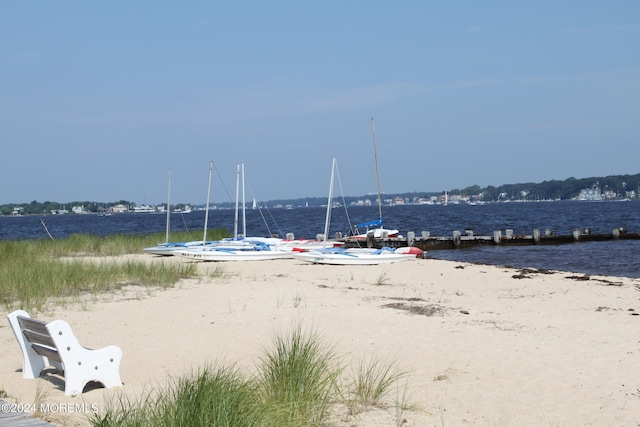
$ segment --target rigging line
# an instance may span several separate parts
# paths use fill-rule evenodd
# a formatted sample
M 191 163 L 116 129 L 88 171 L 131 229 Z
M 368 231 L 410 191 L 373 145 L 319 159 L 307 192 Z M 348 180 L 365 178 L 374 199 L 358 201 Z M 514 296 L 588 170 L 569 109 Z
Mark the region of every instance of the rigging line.
M 353 227 L 349 217 L 347 205 L 344 194 L 343 190 L 339 171 L 337 161 L 336 162 L 335 169 L 339 187 L 340 187 L 340 191 L 342 199 L 342 203 L 344 207 L 347 220 L 349 227 L 349 232 L 351 233 L 353 229 Z
M 216 174 L 220 180 L 220 181 L 225 192 L 226 193 L 229 200 L 229 201 L 233 203 L 233 200 L 225 184 L 215 163 L 213 163 L 213 166 L 216 172 Z
M 180 217 L 184 226 L 184 228 L 189 238 L 189 240 L 195 240 L 192 236 L 188 226 L 185 219 L 184 213 L 181 209 L 180 216 Z M 172 177 L 173 176 L 170 168 L 169 170 L 170 190 L 173 190 L 174 194 L 176 186 L 174 181 Z M 170 201 L 168 196 L 168 204 L 167 209 L 170 213 Z
M 272 234 L 271 230 L 259 204 L 257 204 L 257 207 L 259 212 L 266 227 L 270 238 Z M 278 230 L 279 236 L 284 236 L 284 234 L 271 214 L 271 213 L 267 206 L 267 213 L 268 213 L 276 228 Z M 251 194 L 253 200 L 254 198 L 255 201 L 255 195 L 249 182 L 247 178 L 245 176 L 245 180 Z
M 185 218 L 183 213 L 181 211 L 181 218 L 188 236 L 189 236 L 189 240 L 194 240 L 189 229 L 187 224 L 186 223 Z

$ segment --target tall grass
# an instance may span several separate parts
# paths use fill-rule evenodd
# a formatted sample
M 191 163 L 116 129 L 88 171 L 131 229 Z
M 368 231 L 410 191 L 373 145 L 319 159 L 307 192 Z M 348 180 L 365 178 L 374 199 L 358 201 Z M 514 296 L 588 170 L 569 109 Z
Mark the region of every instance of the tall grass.
M 195 264 L 166 263 L 161 260 L 152 262 L 136 261 L 102 260 L 98 262 L 86 260 L 86 256 L 99 257 L 137 253 L 141 253 L 144 247 L 155 245 L 165 239 L 161 232 L 147 236 L 119 234 L 100 237 L 88 234 L 84 235 L 72 235 L 66 239 L 46 240 L 0 241 L 0 304 L 7 309 L 18 307 L 28 310 L 41 311 L 51 298 L 74 297 L 84 293 L 99 293 L 129 285 L 170 287 L 182 278 L 195 277 L 197 270 Z M 228 234 L 225 230 L 211 230 L 210 237 L 219 238 Z M 177 238 L 186 237 L 178 233 Z
M 329 425 L 331 404 L 344 403 L 340 399 L 339 378 L 344 370 L 341 360 L 331 346 L 326 345 L 315 332 L 305 332 L 297 325 L 288 335 L 276 337 L 272 348 L 266 349 L 259 362 L 256 376 L 244 377 L 234 368 L 208 367 L 180 378 L 171 378 L 167 384 L 133 402 L 121 396 L 107 405 L 104 412 L 91 415 L 89 421 L 94 427 L 126 427 L 149 426 L 162 427 L 185 426 L 225 426 L 292 427 Z M 379 389 L 379 393 L 373 393 L 380 400 L 386 393 L 393 378 L 398 378 L 396 366 L 384 367 L 384 361 L 362 364 L 361 369 L 371 369 L 376 372 L 362 375 L 362 381 L 371 381 L 370 389 Z
M 341 364 L 332 348 L 323 343 L 315 332 L 305 332 L 299 326 L 294 328 L 288 337 L 276 336 L 274 348 L 266 352 L 259 369 L 259 387 L 261 398 L 269 409 L 270 425 L 287 426 L 318 425 L 324 419 L 330 406 L 338 398 L 338 379 L 342 371 Z
M 379 405 L 383 399 L 387 396 L 391 389 L 391 387 L 405 377 L 408 373 L 399 369 L 397 361 L 377 358 L 372 356 L 368 358 L 364 358 L 360 360 L 354 375 L 351 392 L 357 405 L 365 408 Z
M 172 378 L 167 385 L 159 390 L 150 392 L 136 403 L 122 397 L 109 403 L 105 412 L 101 414 L 91 414 L 89 420 L 92 425 L 99 427 L 176 426 L 236 426 L 241 427 L 266 426 L 253 382 L 245 380 L 235 368 L 208 366 L 184 377 Z

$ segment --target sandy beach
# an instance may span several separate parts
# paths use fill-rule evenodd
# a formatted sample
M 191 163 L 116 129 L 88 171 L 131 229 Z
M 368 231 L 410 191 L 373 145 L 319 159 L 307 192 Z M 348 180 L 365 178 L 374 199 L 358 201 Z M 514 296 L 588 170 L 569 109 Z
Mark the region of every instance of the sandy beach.
M 46 312 L 33 314 L 44 321 L 63 319 L 70 323 L 81 344 L 92 349 L 114 344 L 124 350 L 120 373 L 125 386 L 108 389 L 96 388 L 74 397 L 65 397 L 59 377 L 50 374 L 34 381 L 21 378 L 22 357 L 3 310 L 4 321 L 0 324 L 0 388 L 10 396 L 4 399 L 26 405 L 37 400 L 50 403 L 85 403 L 101 409 L 112 396 L 122 394 L 134 399 L 151 388 L 164 384 L 169 376 L 180 376 L 208 363 L 236 364 L 249 375 L 254 372 L 256 363 L 277 333 L 288 333 L 296 323 L 316 331 L 328 344 L 333 344 L 348 366 L 365 357 L 394 358 L 410 374 L 387 398 L 386 405 L 352 416 L 338 406 L 333 426 L 589 426 L 640 426 L 640 280 L 593 276 L 553 271 L 523 270 L 429 259 L 421 259 L 381 266 L 337 266 L 313 265 L 290 259 L 251 262 L 199 263 L 203 278 L 186 280 L 167 290 L 132 287 L 112 293 L 52 304 Z M 50 415 L 57 425 L 87 425 L 83 413 L 59 411 Z M 187 260 L 134 255 L 155 262 L 191 262 Z M 399 400 L 412 403 L 408 409 L 397 410 Z M 223 274 L 218 277 L 209 276 L 216 269 Z

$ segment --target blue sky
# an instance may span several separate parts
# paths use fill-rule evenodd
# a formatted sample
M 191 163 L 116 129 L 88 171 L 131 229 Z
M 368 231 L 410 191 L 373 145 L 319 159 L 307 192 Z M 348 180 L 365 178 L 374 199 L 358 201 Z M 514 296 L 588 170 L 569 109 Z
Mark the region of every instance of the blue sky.
M 0 204 L 39 201 L 114 201 L 124 199 L 139 203 L 161 203 L 166 201 L 168 168 L 173 171 L 172 202 L 205 203 L 209 160 L 216 164 L 210 200 L 224 202 L 234 197 L 236 164 L 245 163 L 247 194 L 262 200 L 327 195 L 333 156 L 337 158 L 343 195 L 361 195 L 377 191 L 371 125 L 374 120 L 382 192 L 442 191 L 465 187 L 640 173 L 640 1 L 457 1 L 369 1 L 169 2 L 164 1 L 54 2 L 0 1 Z

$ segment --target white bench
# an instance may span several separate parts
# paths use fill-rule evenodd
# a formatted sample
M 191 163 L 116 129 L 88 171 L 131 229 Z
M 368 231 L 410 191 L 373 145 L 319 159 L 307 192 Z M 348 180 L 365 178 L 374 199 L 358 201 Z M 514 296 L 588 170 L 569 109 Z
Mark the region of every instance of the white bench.
M 23 355 L 23 378 L 38 378 L 45 367 L 51 366 L 60 371 L 64 371 L 65 385 L 65 395 L 76 395 L 81 394 L 86 384 L 92 381 L 99 382 L 106 388 L 123 385 L 119 372 L 119 368 L 122 356 L 122 350 L 116 346 L 109 346 L 101 349 L 93 350 L 82 347 L 73 333 L 68 323 L 61 320 L 56 320 L 48 323 L 31 318 L 28 313 L 22 310 L 17 310 L 7 316 Z

